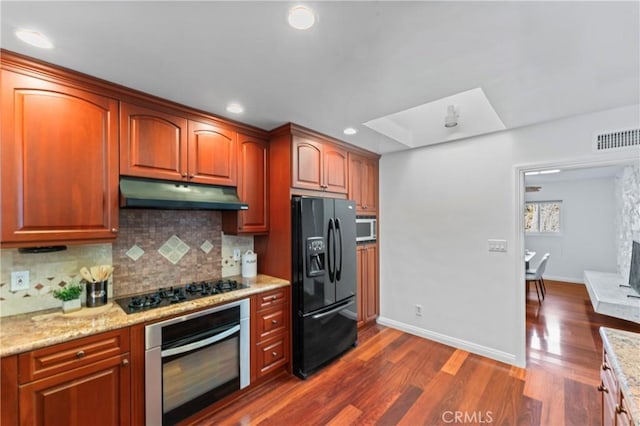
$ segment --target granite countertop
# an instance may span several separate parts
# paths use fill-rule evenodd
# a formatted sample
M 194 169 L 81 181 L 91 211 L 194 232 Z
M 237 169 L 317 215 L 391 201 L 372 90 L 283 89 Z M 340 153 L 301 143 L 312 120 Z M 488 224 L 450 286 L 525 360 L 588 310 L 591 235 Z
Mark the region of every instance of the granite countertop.
M 640 425 L 640 333 L 634 333 L 610 328 L 600 327 L 600 334 L 614 373 L 617 377 L 620 388 L 626 401 L 632 417 L 636 425 Z
M 249 287 L 243 289 L 202 298 L 134 314 L 126 314 L 120 306 L 112 300 L 105 306 L 94 308 L 84 308 L 80 311 L 64 314 L 58 309 L 36 312 L 8 317 L 0 318 L 0 357 L 16 354 L 94 334 L 155 320 L 185 312 L 200 309 L 217 304 L 245 298 L 255 294 L 290 285 L 288 281 L 278 278 L 260 274 L 255 278 L 225 277 L 240 282 Z

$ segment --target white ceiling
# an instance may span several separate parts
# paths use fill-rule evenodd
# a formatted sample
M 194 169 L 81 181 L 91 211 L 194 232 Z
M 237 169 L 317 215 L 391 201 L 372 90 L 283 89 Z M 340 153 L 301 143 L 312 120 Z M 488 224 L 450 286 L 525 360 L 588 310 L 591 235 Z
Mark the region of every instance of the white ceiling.
M 364 126 L 365 122 L 480 87 L 507 129 L 584 113 L 640 103 L 640 2 L 628 2 L 323 2 L 309 3 L 317 12 L 318 22 L 310 31 L 301 32 L 286 26 L 286 13 L 292 2 L 276 2 L 15 2 L 1 1 L 1 47 L 217 114 L 230 117 L 224 106 L 233 100 L 245 106 L 245 113 L 231 118 L 268 130 L 290 121 L 380 153 L 408 149 L 405 145 Z M 52 39 L 56 48 L 43 51 L 20 42 L 12 33 L 18 26 L 40 30 Z M 429 120 L 441 131 L 446 109 Z M 349 125 L 358 128 L 359 134 L 346 137 L 341 131 Z M 469 111 L 461 110 L 460 124 Z

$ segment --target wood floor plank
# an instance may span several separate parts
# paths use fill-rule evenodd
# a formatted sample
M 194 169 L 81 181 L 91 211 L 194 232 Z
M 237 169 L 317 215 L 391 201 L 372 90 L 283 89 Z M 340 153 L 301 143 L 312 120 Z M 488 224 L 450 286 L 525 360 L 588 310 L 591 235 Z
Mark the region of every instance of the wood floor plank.
M 376 425 L 380 426 L 393 425 L 397 423 L 405 414 L 408 410 L 423 393 L 422 389 L 410 385 L 389 408 L 383 414 L 377 421 Z
M 349 404 L 340 411 L 337 416 L 332 419 L 325 425 L 330 426 L 347 426 L 355 423 L 362 413 L 362 411 L 353 406 Z
M 600 404 L 595 404 L 591 403 L 594 395 L 600 396 L 595 390 L 595 386 L 590 386 L 568 379 L 564 379 L 565 421 L 566 425 L 596 426 L 600 425 L 601 419 L 601 408 Z
M 469 354 L 468 352 L 463 350 L 457 349 L 451 356 L 443 366 L 441 371 L 452 375 L 456 375 L 461 366 L 467 358 Z

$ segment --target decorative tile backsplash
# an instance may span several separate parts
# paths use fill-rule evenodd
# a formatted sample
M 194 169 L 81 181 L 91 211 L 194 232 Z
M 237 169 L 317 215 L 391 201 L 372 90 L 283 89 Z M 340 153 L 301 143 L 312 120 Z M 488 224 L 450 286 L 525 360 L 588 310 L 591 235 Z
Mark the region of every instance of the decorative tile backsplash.
M 120 233 L 113 245 L 107 244 L 68 246 L 68 250 L 54 253 L 22 254 L 16 249 L 0 249 L 0 317 L 59 307 L 62 303 L 49 294 L 55 289 L 80 280 L 79 268 L 112 263 L 115 269 L 109 287 L 109 298 L 135 293 L 147 292 L 160 287 L 183 284 L 193 281 L 239 275 L 241 271 L 241 261 L 233 261 L 233 250 L 238 249 L 243 253 L 253 248 L 253 236 L 228 236 L 221 233 L 221 212 L 211 211 L 125 210 L 120 210 Z M 10 292 L 11 271 L 29 271 L 31 285 L 28 291 Z M 166 244 L 164 252 L 168 257 L 163 256 L 159 251 Z
M 629 279 L 631 255 L 632 241 L 636 240 L 640 241 L 640 164 L 625 167 L 622 171 L 618 173 L 615 179 L 615 189 L 616 211 L 617 212 L 616 223 L 617 263 L 619 273 L 623 276 L 622 282 L 627 284 Z
M 67 250 L 58 252 L 24 254 L 15 249 L 0 249 L 0 316 L 7 316 L 40 310 L 53 308 L 61 306 L 61 301 L 50 295 L 53 291 L 69 284 L 79 282 L 82 278 L 79 273 L 79 269 L 84 266 L 89 267 L 93 265 L 112 264 L 112 252 L 110 244 L 68 246 Z M 29 271 L 30 286 L 29 290 L 13 292 L 10 290 L 11 276 L 11 271 Z M 109 289 L 109 297 L 113 294 L 113 286 L 110 282 Z M 85 296 L 81 296 L 83 302 Z

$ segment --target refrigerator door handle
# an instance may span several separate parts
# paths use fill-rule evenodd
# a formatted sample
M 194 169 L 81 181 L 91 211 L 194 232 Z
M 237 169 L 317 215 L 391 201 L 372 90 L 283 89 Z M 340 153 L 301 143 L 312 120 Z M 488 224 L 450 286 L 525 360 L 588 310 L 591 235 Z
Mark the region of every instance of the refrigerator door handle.
M 329 220 L 327 242 L 327 263 L 329 275 L 329 279 L 331 283 L 334 283 L 335 279 L 334 265 L 332 265 L 332 254 L 333 256 L 333 263 L 335 263 L 335 236 L 334 221 L 332 217 Z
M 312 318 L 315 319 L 320 319 L 331 315 L 342 310 L 351 305 L 355 303 L 355 300 L 352 300 L 347 303 L 341 305 L 329 311 L 318 314 L 313 315 Z
M 336 270 L 335 277 L 336 281 L 340 281 L 341 279 L 342 266 L 343 252 L 343 242 L 341 224 L 340 218 L 336 218 L 336 229 L 338 234 L 339 240 L 340 255 L 339 260 L 340 261 L 336 260 L 336 264 L 337 268 Z

